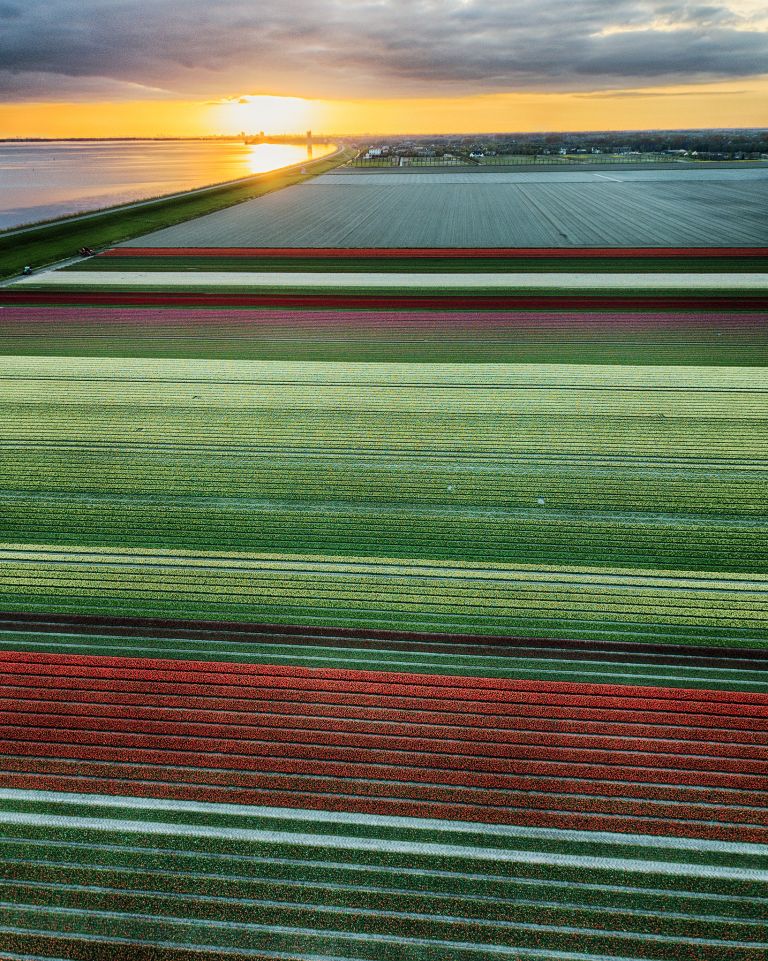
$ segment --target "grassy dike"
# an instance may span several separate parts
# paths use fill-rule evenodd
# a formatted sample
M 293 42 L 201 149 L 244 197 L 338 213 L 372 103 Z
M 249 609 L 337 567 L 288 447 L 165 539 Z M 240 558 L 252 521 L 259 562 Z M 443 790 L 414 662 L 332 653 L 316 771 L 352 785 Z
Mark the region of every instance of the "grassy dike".
M 111 208 L 90 215 L 64 218 L 22 231 L 14 230 L 0 233 L 0 279 L 15 276 L 27 265 L 37 269 L 76 255 L 80 247 L 87 246 L 96 249 L 111 245 L 228 207 L 304 181 L 324 173 L 350 159 L 351 153 L 346 147 L 337 153 L 315 161 L 253 176 L 244 180 L 151 201 Z

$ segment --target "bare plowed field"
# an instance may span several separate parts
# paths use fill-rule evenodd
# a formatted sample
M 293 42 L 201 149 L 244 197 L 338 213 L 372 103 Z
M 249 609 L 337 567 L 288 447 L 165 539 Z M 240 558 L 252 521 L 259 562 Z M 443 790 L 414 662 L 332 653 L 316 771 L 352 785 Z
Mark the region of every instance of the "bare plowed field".
M 762 245 L 768 243 L 768 169 L 709 171 L 648 171 L 596 173 L 464 174 L 326 175 L 311 182 L 131 241 L 130 245 L 180 247 L 282 246 L 291 247 L 565 247 L 594 246 L 639 247 Z

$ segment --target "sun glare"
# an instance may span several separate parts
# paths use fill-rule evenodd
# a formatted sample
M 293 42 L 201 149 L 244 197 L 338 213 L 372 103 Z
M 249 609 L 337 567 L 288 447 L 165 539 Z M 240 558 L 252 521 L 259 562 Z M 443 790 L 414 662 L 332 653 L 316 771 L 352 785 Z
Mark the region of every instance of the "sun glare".
M 300 98 L 263 95 L 254 95 L 230 99 L 215 105 L 217 124 L 229 131 L 241 131 L 250 135 L 257 134 L 262 131 L 268 134 L 296 133 L 304 130 L 311 125 L 312 105 L 310 101 Z

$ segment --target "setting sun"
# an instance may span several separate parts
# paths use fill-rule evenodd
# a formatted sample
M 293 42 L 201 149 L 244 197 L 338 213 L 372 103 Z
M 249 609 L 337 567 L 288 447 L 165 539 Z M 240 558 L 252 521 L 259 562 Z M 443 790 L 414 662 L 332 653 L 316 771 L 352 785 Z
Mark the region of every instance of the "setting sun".
M 249 135 L 264 131 L 274 134 L 293 133 L 306 129 L 312 124 L 313 105 L 310 101 L 302 98 L 262 95 L 249 95 L 221 101 L 214 105 L 214 125 L 233 132 L 242 131 Z

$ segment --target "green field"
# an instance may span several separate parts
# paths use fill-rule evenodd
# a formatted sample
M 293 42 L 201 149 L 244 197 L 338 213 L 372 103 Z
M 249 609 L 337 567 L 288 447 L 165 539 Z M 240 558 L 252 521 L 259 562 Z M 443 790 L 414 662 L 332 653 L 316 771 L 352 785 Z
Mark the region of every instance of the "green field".
M 6 358 L 1 365 L 3 471 L 0 535 L 6 546 L 0 591 L 2 609 L 172 616 L 180 607 L 188 617 L 460 631 L 760 645 L 768 639 L 765 453 L 768 380 L 759 369 L 517 365 L 317 364 L 246 362 Z
M 0 355 L 201 359 L 289 361 L 499 364 L 640 365 L 659 366 L 768 367 L 768 327 L 761 312 L 643 312 L 509 311 L 479 317 L 478 313 L 430 311 L 370 311 L 344 312 L 265 309 L 227 310 L 223 309 L 81 308 L 5 308 L 0 333 Z

